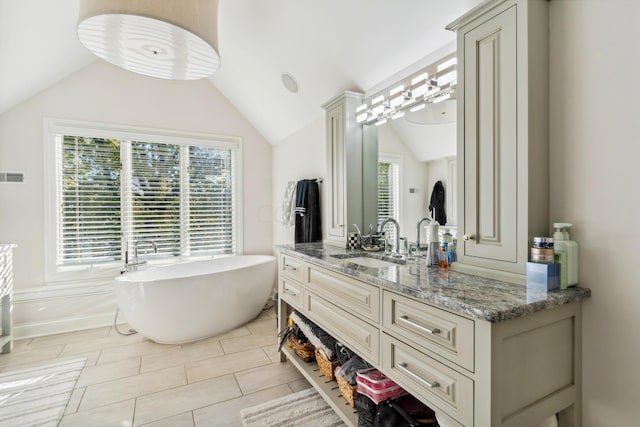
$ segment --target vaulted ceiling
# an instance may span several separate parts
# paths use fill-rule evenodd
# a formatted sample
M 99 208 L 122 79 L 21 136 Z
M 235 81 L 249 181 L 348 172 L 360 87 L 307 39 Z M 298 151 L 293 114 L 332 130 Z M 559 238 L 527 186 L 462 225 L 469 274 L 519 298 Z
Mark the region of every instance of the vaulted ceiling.
M 219 47 L 222 64 L 218 72 L 209 79 L 236 107 L 270 143 L 277 143 L 319 117 L 321 104 L 343 90 L 356 90 L 364 92 L 454 40 L 456 35 L 444 30 L 445 25 L 482 1 L 475 0 L 219 0 Z M 0 0 L 0 114 L 86 66 L 97 59 L 79 43 L 75 31 L 79 0 Z M 299 92 L 294 94 L 286 90 L 279 78 L 284 71 L 293 75 L 299 84 Z

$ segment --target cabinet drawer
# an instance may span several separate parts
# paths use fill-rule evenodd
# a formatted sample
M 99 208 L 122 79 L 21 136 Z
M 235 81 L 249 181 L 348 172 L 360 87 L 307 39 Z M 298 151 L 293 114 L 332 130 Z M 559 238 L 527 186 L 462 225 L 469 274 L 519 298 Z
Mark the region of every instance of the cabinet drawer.
M 364 317 L 378 323 L 380 319 L 379 307 L 380 291 L 378 287 L 317 267 L 309 265 L 309 282 L 306 284 L 307 288 L 345 310 L 359 314 Z
M 446 412 L 449 416 L 466 426 L 473 426 L 474 398 L 474 384 L 472 380 L 404 343 L 383 333 L 382 338 L 382 370 L 410 393 L 422 400 L 427 404 Z
M 371 363 L 377 364 L 379 360 L 379 330 L 375 327 L 365 322 L 350 314 L 311 292 L 306 291 L 304 297 L 306 314 L 323 329 L 336 338 L 352 350 Z
M 386 330 L 395 335 L 400 335 L 409 339 L 418 345 L 447 359 L 470 371 L 474 372 L 474 325 L 473 321 L 437 308 L 384 290 L 383 295 L 383 325 Z
M 302 308 L 304 301 L 303 297 L 304 287 L 300 284 L 285 277 L 281 276 L 279 281 L 279 285 L 278 292 L 282 299 L 298 309 Z
M 294 279 L 302 283 L 306 282 L 305 272 L 306 264 L 299 259 L 289 256 L 290 255 L 281 254 L 280 259 L 279 271 L 281 275 Z

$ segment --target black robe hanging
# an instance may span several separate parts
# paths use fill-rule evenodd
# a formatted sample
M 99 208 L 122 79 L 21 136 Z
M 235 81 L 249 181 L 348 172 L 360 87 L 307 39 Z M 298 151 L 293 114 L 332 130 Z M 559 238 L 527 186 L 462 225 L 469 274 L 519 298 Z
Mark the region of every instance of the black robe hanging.
M 446 221 L 445 204 L 445 190 L 443 185 L 441 181 L 437 181 L 434 186 L 432 191 L 429 208 L 433 218 L 441 225 L 445 225 L 447 220 Z
M 300 243 L 313 242 L 322 240 L 322 228 L 321 223 L 319 187 L 316 179 L 305 179 L 298 182 L 296 190 L 295 227 L 295 243 Z

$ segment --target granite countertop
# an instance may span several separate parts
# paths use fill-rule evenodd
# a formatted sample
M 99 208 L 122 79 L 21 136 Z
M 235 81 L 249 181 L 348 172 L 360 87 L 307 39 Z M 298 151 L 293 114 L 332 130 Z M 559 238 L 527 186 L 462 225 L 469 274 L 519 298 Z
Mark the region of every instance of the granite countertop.
M 424 301 L 467 316 L 495 323 L 515 318 L 561 305 L 590 298 L 592 292 L 587 288 L 575 287 L 547 292 L 528 289 L 524 286 L 427 266 L 424 257 L 406 261 L 400 260 L 390 266 L 372 268 L 352 263 L 348 259 L 358 256 L 362 256 L 393 261 L 382 253 L 349 250 L 317 242 L 291 245 L 279 245 L 275 247 L 282 253 L 297 256 L 306 261 L 353 277 Z

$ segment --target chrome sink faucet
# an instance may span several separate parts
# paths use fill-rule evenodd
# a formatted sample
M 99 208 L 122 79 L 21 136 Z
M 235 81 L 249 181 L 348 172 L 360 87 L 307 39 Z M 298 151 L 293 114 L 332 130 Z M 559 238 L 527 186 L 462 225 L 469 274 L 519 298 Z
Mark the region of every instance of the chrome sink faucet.
M 157 245 L 154 241 L 148 240 L 135 240 L 133 243 L 133 260 L 130 262 L 129 257 L 128 242 L 127 244 L 127 248 L 125 251 L 125 260 L 124 271 L 129 272 L 136 271 L 138 266 L 146 264 L 148 262 L 145 260 L 140 261 L 138 258 L 139 250 L 139 244 L 147 244 L 153 246 L 154 253 L 158 254 L 158 249 Z
M 389 223 L 395 226 L 395 239 L 393 253 L 394 256 L 398 256 L 400 252 L 400 227 L 398 222 L 394 218 L 389 217 L 380 224 L 379 231 L 380 235 L 383 231 L 385 226 Z

